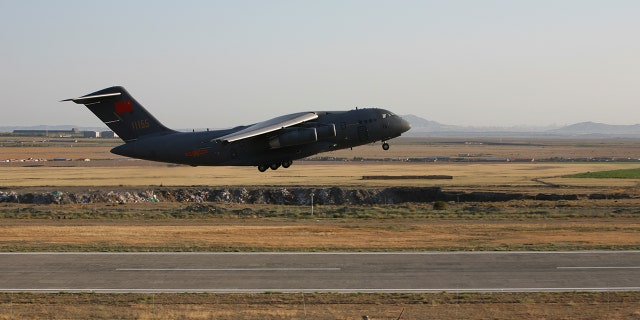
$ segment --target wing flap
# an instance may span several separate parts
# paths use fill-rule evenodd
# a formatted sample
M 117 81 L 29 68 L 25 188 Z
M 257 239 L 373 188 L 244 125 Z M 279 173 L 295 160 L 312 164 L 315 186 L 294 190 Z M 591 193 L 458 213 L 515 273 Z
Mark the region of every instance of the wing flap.
M 298 113 L 290 114 L 278 117 L 252 125 L 242 130 L 214 139 L 215 141 L 232 142 L 253 137 L 275 131 L 284 128 L 292 126 L 308 121 L 319 118 L 317 114 L 313 112 L 302 112 Z

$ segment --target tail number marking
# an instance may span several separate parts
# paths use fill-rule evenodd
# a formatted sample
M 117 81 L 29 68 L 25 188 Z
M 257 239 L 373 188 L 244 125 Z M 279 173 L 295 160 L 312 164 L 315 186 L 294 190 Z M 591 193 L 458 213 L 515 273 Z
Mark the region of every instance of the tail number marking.
M 137 130 L 146 129 L 150 127 L 150 124 L 149 119 L 144 119 L 140 120 L 136 120 L 132 121 L 131 125 L 133 130 Z

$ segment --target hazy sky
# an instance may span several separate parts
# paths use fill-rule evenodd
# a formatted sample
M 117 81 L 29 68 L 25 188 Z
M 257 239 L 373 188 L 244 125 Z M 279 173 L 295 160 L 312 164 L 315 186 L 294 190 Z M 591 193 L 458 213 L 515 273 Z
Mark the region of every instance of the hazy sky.
M 0 125 L 73 124 L 83 126 L 102 126 L 101 122 L 83 106 L 57 101 L 86 94 L 114 85 L 122 85 L 165 125 L 175 128 L 220 128 L 260 121 L 286 113 L 310 110 L 347 110 L 356 107 L 383 107 L 400 114 L 413 114 L 445 124 L 491 126 L 570 124 L 585 121 L 624 124 L 640 124 L 640 1 L 532 0 L 351 1 L 347 0 L 289 1 L 134 1 L 0 0 L 0 86 L 2 95 Z

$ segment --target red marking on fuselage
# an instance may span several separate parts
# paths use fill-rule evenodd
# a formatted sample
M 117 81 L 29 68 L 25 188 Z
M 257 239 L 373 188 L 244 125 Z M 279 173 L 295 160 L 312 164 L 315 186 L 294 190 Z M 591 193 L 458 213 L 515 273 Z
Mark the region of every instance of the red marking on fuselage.
M 193 151 L 187 152 L 186 151 L 185 156 L 190 157 L 195 157 L 209 153 L 208 152 L 208 150 L 204 149 L 194 149 Z

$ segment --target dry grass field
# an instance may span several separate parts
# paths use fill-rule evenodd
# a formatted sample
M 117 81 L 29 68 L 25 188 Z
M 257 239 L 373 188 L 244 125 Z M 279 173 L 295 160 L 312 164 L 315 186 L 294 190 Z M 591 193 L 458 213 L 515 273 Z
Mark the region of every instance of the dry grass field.
M 282 206 L 215 204 L 218 214 L 206 215 L 191 211 L 190 203 L 48 205 L 0 204 L 0 251 L 338 251 L 361 250 L 387 251 L 426 250 L 545 250 L 640 249 L 640 181 L 636 179 L 569 179 L 562 176 L 575 173 L 638 168 L 640 163 L 626 160 L 640 158 L 640 141 L 630 140 L 476 139 L 428 139 L 406 138 L 392 141 L 391 150 L 383 152 L 378 144 L 321 155 L 350 161 L 298 161 L 289 169 L 260 173 L 253 167 L 188 167 L 119 159 L 107 152 L 116 142 L 98 145 L 84 141 L 51 144 L 34 142 L 29 145 L 0 141 L 0 159 L 42 159 L 65 158 L 90 160 L 0 163 L 0 191 L 29 190 L 48 192 L 55 190 L 163 186 L 363 186 L 438 186 L 448 190 L 511 191 L 538 193 L 608 193 L 623 192 L 632 196 L 627 199 L 556 201 L 514 201 L 495 203 L 449 203 L 445 210 L 435 210 L 432 205 L 411 203 L 383 206 L 341 207 L 319 206 L 311 217 L 304 207 Z M 239 295 L 187 294 L 150 295 L 146 294 L 0 294 L 0 319 L 72 319 L 105 318 L 168 319 L 360 319 L 363 314 L 379 319 L 415 319 L 640 319 L 640 292 L 617 293 L 425 294 L 285 294 L 272 293 Z M 434 156 L 456 157 L 461 154 L 485 157 L 519 159 L 511 162 L 406 162 L 401 160 Z M 399 176 L 406 175 L 451 175 L 452 180 L 362 180 L 365 175 Z M 608 161 L 566 161 L 570 159 L 602 158 Z M 265 211 L 276 213 L 270 218 L 257 213 Z
M 336 222 L 332 220 L 312 222 L 252 221 L 241 221 L 231 224 L 227 221 L 214 219 L 189 221 L 116 222 L 110 221 L 72 221 L 56 222 L 27 220 L 13 221 L 4 221 L 0 227 L 0 250 L 5 251 L 245 251 L 380 251 L 501 250 L 586 250 L 629 249 L 640 250 L 640 221 L 636 218 L 592 218 L 561 221 L 551 219 L 538 221 L 468 221 L 459 220 L 447 221 L 393 220 L 381 222 L 359 221 Z
M 474 293 L 394 294 L 342 294 L 320 293 L 292 294 L 269 293 L 259 294 L 81 294 L 0 294 L 0 319 L 171 319 L 304 319 L 323 320 L 344 319 L 359 320 L 366 314 L 371 320 L 420 319 L 592 319 L 627 320 L 640 319 L 640 295 L 632 292 L 607 292 L 601 293 Z
M 570 187 L 632 188 L 638 185 L 638 179 L 574 179 L 560 178 L 564 175 L 586 172 L 633 168 L 640 168 L 640 163 L 492 163 L 447 163 L 353 162 L 342 162 L 334 163 L 299 161 L 286 170 L 269 171 L 261 174 L 254 167 L 200 167 L 157 165 L 121 165 L 116 167 L 108 166 L 41 166 L 36 167 L 24 166 L 0 166 L 0 187 L 40 187 L 44 186 L 48 189 L 62 187 L 145 186 L 362 186 L 438 186 L 448 188 L 481 189 L 485 190 L 524 187 L 545 188 L 545 182 Z M 454 178 L 450 180 L 407 179 L 403 180 L 363 180 L 362 177 L 368 175 L 391 176 L 414 175 L 448 175 Z
M 482 250 L 640 250 L 640 227 L 638 199 L 603 200 L 580 204 L 581 200 L 556 202 L 552 201 L 519 200 L 502 203 L 469 203 L 449 204 L 445 210 L 434 210 L 431 204 L 410 204 L 366 206 L 355 208 L 340 206 L 316 206 L 312 217 L 308 207 L 263 205 L 231 204 L 214 206 L 171 203 L 56 205 L 33 205 L 1 204 L 0 212 L 4 217 L 0 226 L 0 251 L 233 251 L 432 251 L 455 250 L 475 251 Z
M 36 143 L 32 146 L 6 145 L 0 147 L 0 159 L 44 159 L 67 158 L 73 161 L 19 162 L 0 163 L 0 187 L 65 187 L 74 186 L 87 187 L 110 186 L 274 186 L 394 186 L 398 185 L 435 186 L 469 189 L 473 188 L 488 189 L 518 187 L 530 187 L 537 188 L 552 185 L 572 187 L 633 188 L 639 184 L 638 179 L 576 179 L 558 178 L 568 174 L 640 167 L 640 162 L 627 160 L 640 158 L 640 141 L 620 139 L 605 140 L 501 139 L 496 141 L 490 140 L 400 138 L 393 141 L 391 150 L 385 152 L 376 144 L 321 154 L 317 157 L 331 157 L 349 161 L 296 161 L 291 168 L 258 174 L 257 169 L 252 167 L 199 167 L 177 166 L 152 162 L 122 159 L 107 152 L 118 143 L 112 141 L 102 146 L 96 146 L 92 139 L 82 142 L 63 144 Z M 430 161 L 406 162 L 400 160 L 438 156 L 455 157 L 460 154 L 465 154 L 486 158 L 504 158 L 526 160 L 514 162 L 466 162 Z M 453 180 L 361 180 L 366 175 L 451 175 Z M 606 159 L 609 161 L 574 162 L 566 159 Z M 565 158 L 564 162 L 552 161 Z
M 331 157 L 349 159 L 359 158 L 372 159 L 398 159 L 440 156 L 454 157 L 464 154 L 474 157 L 489 157 L 527 160 L 538 159 L 565 158 L 569 159 L 592 158 L 616 158 L 621 159 L 632 158 L 636 159 L 640 158 L 640 141 L 632 139 L 581 139 L 531 138 L 423 138 L 407 138 L 403 137 L 390 140 L 391 150 L 383 152 L 379 143 L 361 146 L 354 148 L 319 154 L 315 157 Z M 0 137 L 0 161 L 6 159 L 51 159 L 55 158 L 84 159 L 114 159 L 120 157 L 109 152 L 110 149 L 122 143 L 119 139 L 79 139 L 75 141 L 62 142 L 50 141 L 42 142 L 42 138 L 12 138 Z

